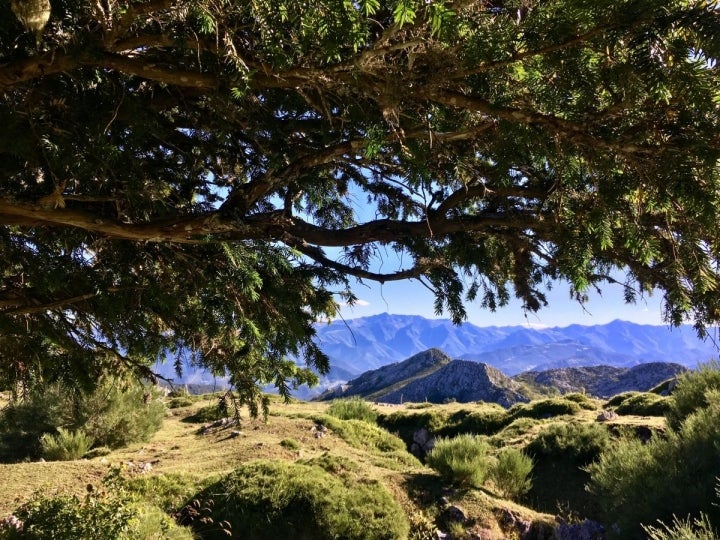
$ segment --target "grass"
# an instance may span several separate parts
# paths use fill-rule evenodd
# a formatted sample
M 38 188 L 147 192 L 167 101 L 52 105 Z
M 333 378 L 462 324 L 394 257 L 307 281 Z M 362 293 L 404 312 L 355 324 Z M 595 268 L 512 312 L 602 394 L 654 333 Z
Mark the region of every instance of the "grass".
M 170 410 L 160 430 L 148 441 L 79 461 L 0 464 L 0 476 L 3 480 L 4 495 L 0 500 L 0 519 L 9 514 L 36 491 L 50 492 L 61 487 L 67 492 L 83 496 L 87 485 L 100 486 L 111 465 L 123 465 L 132 489 L 167 512 L 177 511 L 194 495 L 246 464 L 259 461 L 319 467 L 347 482 L 382 486 L 400 505 L 410 524 L 409 538 L 421 538 L 432 527 L 445 527 L 441 499 L 445 497 L 464 508 L 471 519 L 465 528 L 467 534 L 485 534 L 490 530 L 497 537 L 513 537 L 514 532 L 502 529 L 502 510 L 510 508 L 526 520 L 550 523 L 558 505 L 577 500 L 592 507 L 592 501 L 583 490 L 587 475 L 574 464 L 538 462 L 533 470 L 533 489 L 522 499 L 528 506 L 518 505 L 487 490 L 465 487 L 448 493 L 440 476 L 405 450 L 415 430 L 425 426 L 448 437 L 481 428 L 489 430 L 492 456 L 503 447 L 522 449 L 550 424 L 561 422 L 593 423 L 603 403 L 578 398 L 574 408 L 565 399 L 558 412 L 573 411 L 572 416 L 552 416 L 556 411 L 554 402 L 525 407 L 514 419 L 505 409 L 486 403 L 429 405 L 425 404 L 376 405 L 379 426 L 360 420 L 344 420 L 328 415 L 328 403 L 292 401 L 286 404 L 274 398 L 267 422 L 251 419 L 247 411 L 243 411 L 240 425 L 200 434 L 201 424 L 188 422 L 188 418 L 202 416 L 214 402 L 215 396 L 202 396 L 182 403 Z M 657 417 L 645 418 L 629 415 L 611 422 L 621 430 L 643 425 L 661 427 L 664 419 Z M 151 462 L 153 470 L 140 474 L 135 465 Z M 328 428 L 323 437 L 318 435 L 318 422 Z

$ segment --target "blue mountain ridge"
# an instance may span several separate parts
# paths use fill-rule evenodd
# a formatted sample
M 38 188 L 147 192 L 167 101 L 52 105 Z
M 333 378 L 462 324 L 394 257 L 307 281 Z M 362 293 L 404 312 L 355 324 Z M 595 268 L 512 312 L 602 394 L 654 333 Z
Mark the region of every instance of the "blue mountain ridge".
M 330 359 L 331 371 L 321 379 L 321 388 L 297 392 L 300 398 L 319 394 L 323 389 L 358 376 L 364 372 L 406 359 L 420 352 L 437 347 L 452 358 L 485 363 L 510 376 L 530 370 L 539 371 L 556 368 L 601 365 L 627 367 L 650 362 L 674 362 L 690 368 L 719 356 L 713 340 L 701 340 L 690 325 L 676 327 L 644 325 L 617 320 L 607 324 L 591 326 L 571 325 L 566 327 L 534 328 L 525 326 L 481 327 L 468 323 L 455 326 L 450 320 L 425 318 L 412 315 L 393 315 L 385 313 L 368 317 L 317 324 L 317 343 Z M 213 382 L 213 378 L 201 370 L 186 367 L 181 380 L 174 374 L 172 361 L 155 366 L 161 375 L 183 382 Z

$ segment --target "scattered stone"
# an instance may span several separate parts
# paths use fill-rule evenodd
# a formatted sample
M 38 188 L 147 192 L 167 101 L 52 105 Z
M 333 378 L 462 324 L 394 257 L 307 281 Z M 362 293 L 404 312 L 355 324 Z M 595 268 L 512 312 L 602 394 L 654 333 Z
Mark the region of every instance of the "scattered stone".
M 555 536 L 556 540 L 605 540 L 605 529 L 601 524 L 592 520 L 587 519 L 581 523 L 560 523 L 555 530 Z
M 22 532 L 24 528 L 24 523 L 21 519 L 14 515 L 11 515 L 7 517 L 0 520 L 0 530 L 7 529 L 12 529 L 17 532 Z
M 410 447 L 410 452 L 421 460 L 434 448 L 435 439 L 431 432 L 425 428 L 421 428 L 413 434 L 413 441 Z
M 232 430 L 229 435 L 228 438 L 236 438 L 242 436 L 243 434 L 241 431 L 237 430 Z
M 38 462 L 40 463 L 44 463 L 47 461 L 43 458 L 39 458 Z
M 596 420 L 600 422 L 609 421 L 614 420 L 618 418 L 618 416 L 616 412 L 611 410 L 604 410 L 597 416 Z

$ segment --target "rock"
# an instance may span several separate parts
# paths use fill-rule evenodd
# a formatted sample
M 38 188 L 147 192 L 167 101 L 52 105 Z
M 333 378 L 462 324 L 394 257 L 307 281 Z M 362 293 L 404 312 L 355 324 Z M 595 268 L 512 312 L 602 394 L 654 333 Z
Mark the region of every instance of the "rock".
M 555 530 L 555 536 L 556 540 L 605 540 L 605 529 L 600 523 L 587 519 L 581 523 L 560 523 Z
M 434 448 L 435 440 L 434 436 L 426 428 L 422 428 L 413 433 L 413 442 L 410 447 L 410 452 L 418 458 L 422 459 Z
M 618 417 L 617 413 L 611 410 L 604 410 L 597 416 L 596 420 L 600 422 L 608 421 L 617 419 Z
M 458 522 L 464 524 L 468 521 L 468 517 L 465 510 L 459 506 L 455 505 L 450 505 L 444 510 L 443 514 L 444 518 L 448 521 Z
M 241 431 L 237 430 L 232 430 L 229 435 L 228 438 L 236 438 L 242 436 L 243 434 Z

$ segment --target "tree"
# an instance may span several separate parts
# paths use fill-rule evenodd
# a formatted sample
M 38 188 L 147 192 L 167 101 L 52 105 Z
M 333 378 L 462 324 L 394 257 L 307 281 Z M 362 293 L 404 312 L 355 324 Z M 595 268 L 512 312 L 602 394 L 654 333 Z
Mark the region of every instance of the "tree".
M 582 302 L 588 290 L 613 281 L 613 269 L 627 270 L 626 301 L 658 288 L 663 291 L 666 320 L 676 325 L 691 318 L 700 332 L 720 319 L 718 129 L 720 26 L 715 2 L 679 0 L 524 0 L 518 1 L 444 0 L 194 0 L 102 1 L 52 0 L 49 20 L 24 24 L 11 12 L 21 1 L 0 4 L 0 269 L 0 368 L 4 379 L 92 381 L 100 371 L 130 368 L 144 374 L 156 357 L 190 350 L 198 362 L 218 371 L 230 370 L 235 385 L 252 397 L 257 382 L 272 380 L 282 387 L 312 379 L 312 371 L 296 368 L 289 356 L 305 358 L 309 368 L 327 370 L 327 359 L 313 341 L 313 322 L 336 313 L 336 298 L 352 301 L 351 278 L 381 281 L 415 278 L 436 292 L 436 309 L 461 322 L 465 303 L 476 301 L 492 311 L 515 295 L 529 312 L 546 305 L 545 290 L 556 280 L 568 281 L 570 293 Z M 385 273 L 376 269 L 385 252 L 398 252 L 403 263 Z

